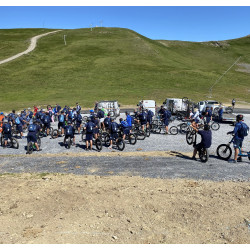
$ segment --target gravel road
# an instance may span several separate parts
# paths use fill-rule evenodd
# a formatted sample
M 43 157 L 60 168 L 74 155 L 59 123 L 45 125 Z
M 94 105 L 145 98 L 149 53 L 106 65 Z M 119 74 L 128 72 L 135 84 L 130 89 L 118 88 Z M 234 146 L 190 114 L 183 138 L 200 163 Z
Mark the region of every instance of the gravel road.
M 146 177 L 173 178 L 193 178 L 197 179 L 249 181 L 250 177 L 249 166 L 250 162 L 248 158 L 244 158 L 242 163 L 233 164 L 217 159 L 216 150 L 219 144 L 226 143 L 230 140 L 231 136 L 225 134 L 234 128 L 228 124 L 221 124 L 221 128 L 217 131 L 213 131 L 213 143 L 210 152 L 210 160 L 206 163 L 189 160 L 192 153 L 193 147 L 186 143 L 185 136 L 181 134 L 175 135 L 153 134 L 144 140 L 138 141 L 136 145 L 126 144 L 125 150 L 121 152 L 115 149 L 111 150 L 104 147 L 101 153 L 94 150 L 90 153 L 84 150 L 85 143 L 81 140 L 81 135 L 76 135 L 76 146 L 66 150 L 62 143 L 64 138 L 51 139 L 49 136 L 42 139 L 42 152 L 35 152 L 30 156 L 26 155 L 25 147 L 27 143 L 26 139 L 19 140 L 20 146 L 18 150 L 10 148 L 4 149 L 0 149 L 1 164 L 0 165 L 0 173 L 48 172 L 55 173 L 55 172 L 64 173 L 103 175 L 136 175 Z M 244 148 L 250 149 L 250 138 L 248 135 L 244 142 Z M 245 122 L 250 125 L 250 115 L 245 115 Z M 174 121 L 170 126 L 178 124 L 178 121 Z M 53 124 L 54 128 L 57 125 Z
M 16 59 L 17 58 L 25 54 L 27 54 L 34 50 L 36 48 L 37 40 L 44 36 L 48 36 L 47 35 L 55 33 L 60 31 L 62 30 L 56 30 L 58 31 L 54 31 L 50 32 L 35 36 L 36 37 L 31 38 L 30 47 L 29 45 L 28 49 L 11 57 L 8 58 L 1 61 L 0 60 L 0 64 L 3 64 Z

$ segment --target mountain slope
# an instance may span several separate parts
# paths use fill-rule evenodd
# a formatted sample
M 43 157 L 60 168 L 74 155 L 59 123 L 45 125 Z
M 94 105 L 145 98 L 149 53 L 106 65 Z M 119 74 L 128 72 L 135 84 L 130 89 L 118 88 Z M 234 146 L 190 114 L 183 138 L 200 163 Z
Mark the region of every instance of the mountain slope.
M 42 38 L 38 42 L 38 46 L 32 53 L 5 65 L 1 65 L 0 90 L 1 103 L 0 109 L 6 109 L 26 107 L 34 104 L 45 105 L 49 103 L 53 104 L 57 103 L 72 105 L 77 101 L 81 103 L 83 107 L 92 107 L 95 100 L 108 99 L 116 99 L 123 104 L 136 104 L 139 99 L 155 99 L 160 105 L 166 97 L 180 97 L 187 96 L 194 100 L 206 99 L 211 85 L 229 68 L 238 57 L 242 56 L 240 62 L 249 65 L 250 37 L 220 42 L 196 43 L 172 41 L 155 41 L 142 36 L 135 32 L 127 29 L 113 28 L 94 28 L 92 32 L 88 29 L 70 30 L 65 30 L 57 34 Z M 244 66 L 240 65 L 232 68 L 213 89 L 213 98 L 222 101 L 229 101 L 233 98 L 244 101 L 248 101 L 250 88 L 249 72 L 237 71 Z M 0 58 L 7 57 L 6 52 L 4 57 L 0 49 Z M 66 47 L 63 39 L 66 34 Z

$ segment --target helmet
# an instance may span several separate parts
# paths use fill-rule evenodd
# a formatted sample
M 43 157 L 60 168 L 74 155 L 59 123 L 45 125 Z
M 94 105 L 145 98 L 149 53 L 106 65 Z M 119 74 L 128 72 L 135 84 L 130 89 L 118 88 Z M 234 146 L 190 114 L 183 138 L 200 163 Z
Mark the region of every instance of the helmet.
M 72 124 L 72 121 L 70 120 L 67 121 L 68 124 Z
M 123 118 L 118 119 L 121 121 L 119 122 L 123 121 Z
M 240 114 L 236 116 L 236 120 L 239 121 L 243 120 L 243 115 Z
M 204 130 L 210 130 L 210 126 L 207 124 L 204 125 Z
M 94 113 L 94 110 L 90 110 L 90 113 Z
M 6 119 L 3 120 L 4 123 L 8 123 L 8 120 Z

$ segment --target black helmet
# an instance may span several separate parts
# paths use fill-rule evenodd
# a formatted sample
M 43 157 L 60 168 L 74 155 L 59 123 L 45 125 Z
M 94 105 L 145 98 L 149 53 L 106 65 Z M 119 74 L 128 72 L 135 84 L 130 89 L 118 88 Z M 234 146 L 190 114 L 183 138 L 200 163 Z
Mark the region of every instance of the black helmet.
M 243 120 L 243 115 L 240 114 L 236 116 L 236 120 L 239 121 Z
M 119 122 L 123 121 L 123 118 L 118 119 L 121 121 Z
M 210 125 L 206 124 L 204 126 L 204 130 L 210 130 Z

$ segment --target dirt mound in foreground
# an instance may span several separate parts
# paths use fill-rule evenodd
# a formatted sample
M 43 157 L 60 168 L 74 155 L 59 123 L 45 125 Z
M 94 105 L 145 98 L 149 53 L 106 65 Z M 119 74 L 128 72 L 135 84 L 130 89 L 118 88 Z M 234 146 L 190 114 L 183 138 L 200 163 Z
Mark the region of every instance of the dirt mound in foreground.
M 99 177 L 95 176 L 55 175 L 37 175 L 24 174 L 15 176 L 6 175 L 0 176 L 0 219 L 1 223 L 0 236 L 0 243 L 119 243 L 246 243 L 250 244 L 249 235 L 250 220 L 249 207 L 249 183 L 243 182 L 219 182 L 184 180 L 153 179 L 137 177 L 117 176 Z

